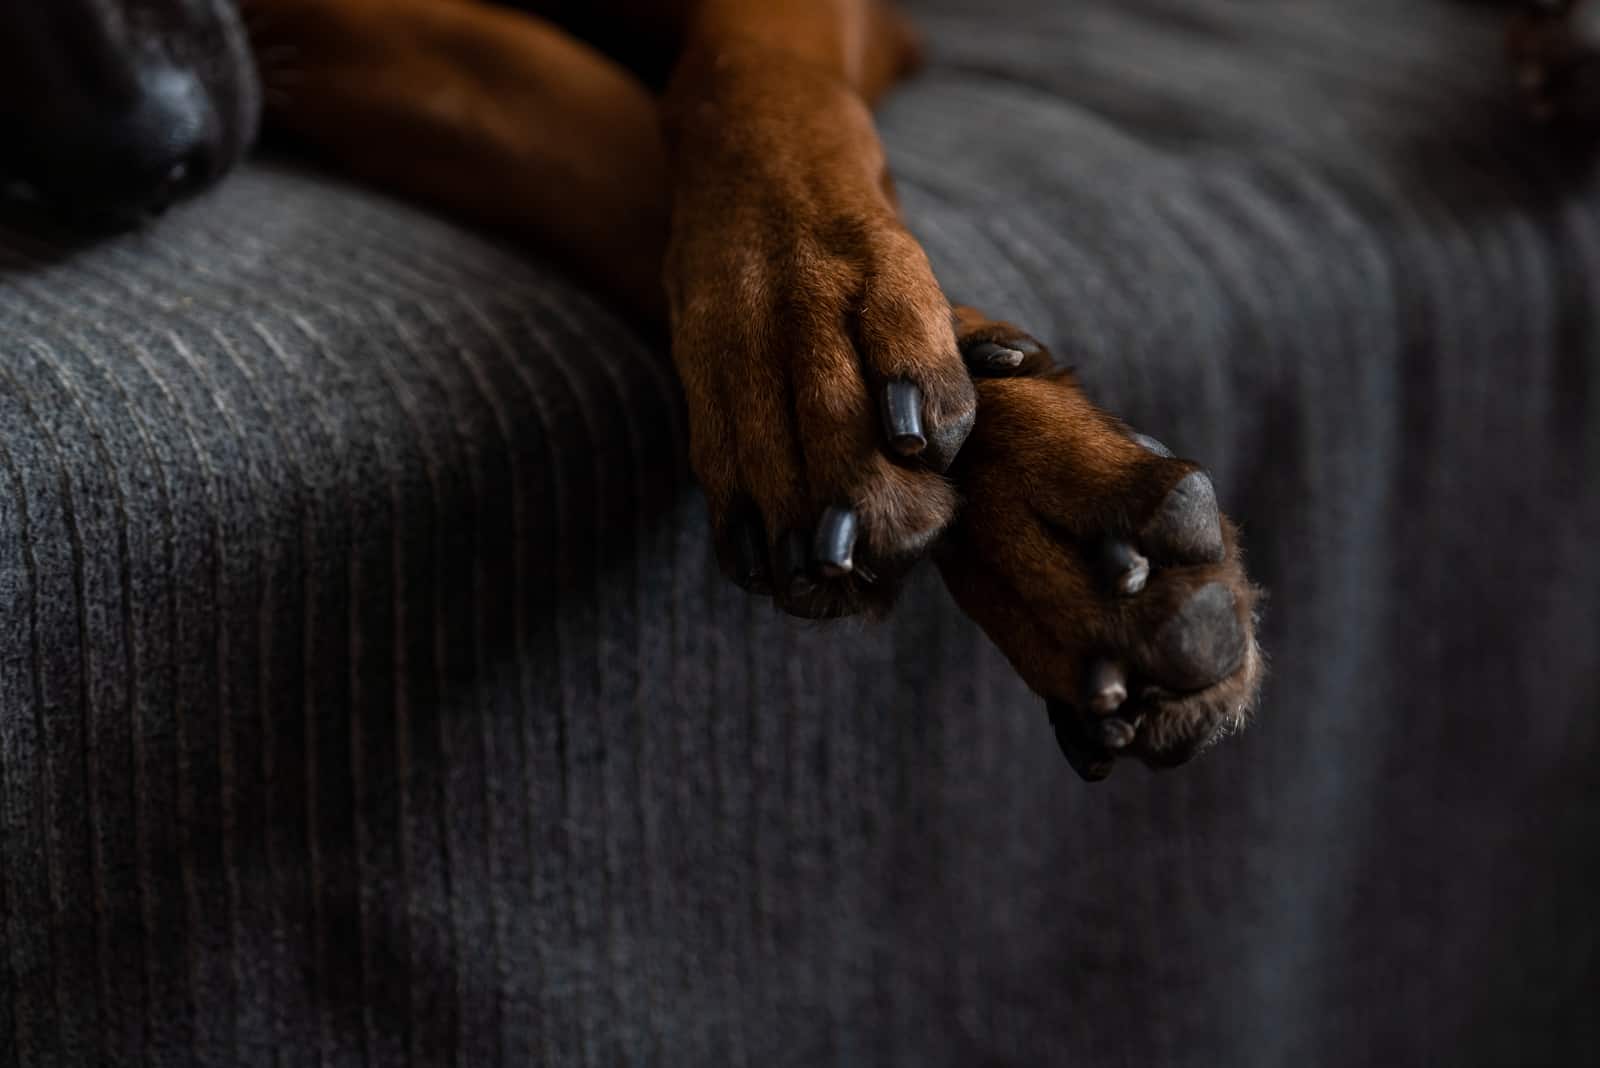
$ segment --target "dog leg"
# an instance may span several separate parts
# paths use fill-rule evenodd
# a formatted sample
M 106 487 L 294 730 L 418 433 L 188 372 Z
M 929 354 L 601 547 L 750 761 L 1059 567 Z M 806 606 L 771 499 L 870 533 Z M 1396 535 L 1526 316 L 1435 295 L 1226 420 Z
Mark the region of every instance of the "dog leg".
M 1116 755 L 1137 755 L 1157 765 L 1177 763 L 1220 732 L 1241 723 L 1263 673 L 1253 631 L 1254 592 L 1242 573 L 1236 539 L 1203 475 L 1092 406 L 1041 344 L 1014 327 L 966 309 L 941 308 L 940 325 L 973 374 L 980 417 L 948 473 L 968 503 L 936 555 L 948 587 L 1049 704 L 1062 747 L 1081 773 L 1099 778 Z M 276 0 L 279 39 L 298 40 L 293 94 L 275 101 L 271 116 L 368 178 L 541 242 L 586 267 L 648 320 L 667 314 L 659 289 L 669 205 L 665 153 L 654 133 L 655 104 L 641 86 L 600 55 L 546 28 L 460 0 L 461 16 L 439 25 L 432 1 L 382 0 L 383 36 L 375 38 L 343 14 L 378 11 L 378 4 Z M 742 534 L 725 561 L 747 584 L 771 583 L 767 540 Z M 802 553 L 833 560 L 852 551 L 836 512 Z M 773 302 L 805 326 L 803 292 Z M 297 32 L 281 10 L 319 15 Z M 870 466 L 881 450 L 869 439 L 858 446 Z M 894 468 L 933 478 L 904 460 L 888 460 Z M 738 366 L 745 351 L 730 345 L 723 360 Z M 848 322 L 852 306 L 847 294 L 836 316 Z
M 1262 677 L 1253 620 L 1254 595 L 1208 477 L 1089 404 L 1070 377 L 1052 371 L 1045 348 L 1014 328 L 962 308 L 954 317 L 956 347 L 982 381 L 976 427 L 962 408 L 963 392 L 938 394 L 949 353 L 943 306 L 920 251 L 899 228 L 891 198 L 876 199 L 884 161 L 864 111 L 840 92 L 855 72 L 852 21 L 862 10 L 850 3 L 771 3 L 754 18 L 751 4 L 707 3 L 668 97 L 675 180 L 674 229 L 667 272 L 679 364 L 699 412 L 698 468 L 711 488 L 746 497 L 745 522 L 773 529 L 803 521 L 849 486 L 846 498 L 867 527 L 868 559 L 895 556 L 895 543 L 871 545 L 873 509 L 911 494 L 878 480 L 907 470 L 860 429 L 873 421 L 862 410 L 885 381 L 910 377 L 934 403 L 924 425 L 951 421 L 951 476 L 969 499 L 938 556 L 948 586 L 1049 704 L 1063 750 L 1085 777 L 1103 777 L 1115 755 L 1135 755 L 1160 766 L 1181 763 L 1224 730 L 1241 725 Z M 793 444 L 764 432 L 781 426 L 786 399 L 797 415 Z M 826 565 L 836 547 L 824 528 L 815 555 Z M 896 413 L 888 397 L 891 456 Z
M 665 270 L 674 355 L 689 403 L 693 465 L 708 496 L 725 567 L 745 587 L 771 592 L 788 612 L 815 618 L 887 607 L 898 574 L 916 560 L 953 518 L 958 498 L 943 473 L 971 429 L 977 401 L 958 351 L 948 304 L 920 247 L 899 220 L 867 100 L 902 68 L 909 52 L 903 35 L 886 32 L 879 7 L 864 0 L 703 0 L 686 24 L 685 47 L 663 101 L 672 173 L 672 229 Z
M 531 16 L 470 0 L 247 0 L 245 9 L 265 87 L 268 131 L 289 135 L 356 177 L 436 205 L 455 216 L 515 236 L 551 252 L 619 299 L 644 323 L 659 324 L 666 318 L 660 275 L 668 231 L 667 166 L 655 100 L 630 73 L 561 30 Z
M 828 616 L 888 605 L 897 571 L 909 566 L 951 519 L 956 494 L 940 474 L 969 428 L 976 401 L 955 347 L 946 302 L 920 249 L 899 224 L 866 102 L 915 61 L 914 43 L 902 22 L 877 4 L 789 5 L 684 4 L 677 35 L 690 41 L 673 92 L 673 157 L 663 150 L 661 112 L 645 88 L 622 68 L 548 23 L 511 9 L 463 0 L 252 0 L 247 7 L 267 88 L 268 127 L 311 144 L 343 169 L 560 253 L 648 318 L 669 323 L 691 413 L 695 463 L 711 503 L 728 573 L 801 615 Z M 759 25 L 757 42 L 731 44 L 739 70 L 723 69 L 719 50 L 758 8 L 786 22 Z

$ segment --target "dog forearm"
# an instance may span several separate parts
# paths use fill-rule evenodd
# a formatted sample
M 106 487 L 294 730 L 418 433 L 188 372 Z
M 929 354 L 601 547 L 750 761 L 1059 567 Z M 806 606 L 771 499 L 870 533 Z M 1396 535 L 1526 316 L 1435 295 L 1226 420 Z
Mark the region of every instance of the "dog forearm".
M 699 0 L 685 16 L 675 82 L 679 85 L 712 67 L 740 64 L 765 67 L 776 76 L 792 76 L 802 69 L 846 85 L 869 104 L 921 62 L 920 42 L 910 22 L 892 5 L 881 0 L 765 0 L 760 4 L 742 0 Z
M 654 98 L 628 71 L 548 23 L 493 5 L 422 0 L 254 0 L 270 126 L 314 145 L 344 168 L 369 180 L 427 200 L 464 218 L 530 239 L 623 299 L 639 317 L 656 324 L 664 319 L 660 274 L 668 220 L 666 162 Z
M 865 0 L 769 0 L 755 5 L 746 0 L 703 0 L 690 20 L 687 58 L 693 61 L 696 50 L 718 51 L 740 49 L 751 50 L 812 64 L 856 86 L 863 75 L 870 28 L 870 3 Z
M 708 220 L 747 215 L 755 227 L 778 212 L 788 219 L 830 228 L 838 235 L 892 225 L 896 209 L 889 194 L 885 159 L 866 100 L 857 84 L 869 65 L 867 52 L 884 47 L 872 37 L 871 3 L 866 0 L 781 0 L 756 6 L 739 0 L 705 0 L 690 19 L 685 46 L 663 99 L 662 120 L 672 177 L 673 227 L 666 269 L 668 294 L 685 292 L 678 278 L 702 274 L 709 264 L 729 259 L 707 227 Z

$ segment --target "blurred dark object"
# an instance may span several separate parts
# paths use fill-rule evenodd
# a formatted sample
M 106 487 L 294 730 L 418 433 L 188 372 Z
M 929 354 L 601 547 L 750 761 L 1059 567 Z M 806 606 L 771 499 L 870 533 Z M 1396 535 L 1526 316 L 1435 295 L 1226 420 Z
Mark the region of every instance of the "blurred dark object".
M 1600 5 L 1590 0 L 1523 0 L 1509 30 L 1507 47 L 1517 85 L 1533 118 L 1572 134 L 1590 137 L 1600 136 Z
M 74 221 L 95 228 L 118 228 L 138 224 L 220 177 L 250 147 L 259 119 L 260 91 L 240 16 L 232 0 L 0 0 L 0 181 L 25 185 L 30 197 Z
M 1085 787 L 1063 766 L 1044 713 L 931 581 L 915 586 L 888 627 L 816 630 L 769 615 L 720 578 L 682 460 L 685 437 L 670 366 L 549 264 L 374 194 L 275 163 L 256 164 L 153 229 L 70 256 L 54 236 L 9 223 L 0 244 L 0 1023 L 0 1064 L 261 1064 L 1558 1065 L 1595 1063 L 1600 731 L 1600 182 L 1525 120 L 1499 62 L 1505 11 L 1424 1 L 922 0 L 934 62 L 882 115 L 902 200 L 949 293 L 1033 326 L 1116 410 L 1185 454 L 1206 456 L 1267 588 L 1272 677 L 1258 724 L 1182 770 Z

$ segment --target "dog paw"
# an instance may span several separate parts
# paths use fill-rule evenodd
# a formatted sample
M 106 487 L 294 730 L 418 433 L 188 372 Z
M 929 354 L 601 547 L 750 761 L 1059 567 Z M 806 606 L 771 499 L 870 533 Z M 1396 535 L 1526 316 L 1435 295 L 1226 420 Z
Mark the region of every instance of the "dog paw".
M 683 182 L 666 269 L 673 353 L 688 402 L 692 465 L 709 501 L 723 570 L 751 592 L 770 594 L 784 611 L 810 619 L 860 613 L 881 614 L 892 600 L 899 579 L 954 518 L 958 497 L 944 474 L 973 427 L 977 397 L 957 347 L 950 309 L 921 247 L 899 223 L 875 182 L 865 191 L 832 175 L 807 178 L 776 165 L 775 150 L 754 152 Z M 704 149 L 689 166 L 700 168 L 723 147 Z
M 1518 92 L 1529 114 L 1537 121 L 1550 124 L 1586 127 L 1600 122 L 1600 6 L 1585 0 L 1523 0 L 1519 13 L 1512 19 L 1507 48 Z
M 1055 368 L 1047 350 L 1018 329 L 963 312 L 962 347 L 978 381 L 979 415 L 976 428 L 950 472 L 966 500 L 961 514 L 935 554 L 945 582 L 961 607 L 985 629 L 1032 689 L 1044 697 L 1060 746 L 1072 767 L 1088 780 L 1104 779 L 1118 757 L 1132 756 L 1154 767 L 1176 767 L 1248 719 L 1264 670 L 1254 631 L 1257 595 L 1242 566 L 1236 530 L 1218 508 L 1214 487 L 1206 472 L 1089 404 L 1069 373 Z

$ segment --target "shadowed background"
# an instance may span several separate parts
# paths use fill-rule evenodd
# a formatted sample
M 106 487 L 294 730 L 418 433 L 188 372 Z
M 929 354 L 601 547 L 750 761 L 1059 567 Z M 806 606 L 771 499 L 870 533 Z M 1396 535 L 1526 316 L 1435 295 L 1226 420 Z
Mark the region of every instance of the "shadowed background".
M 1258 725 L 1181 771 L 1083 787 L 1057 754 L 1042 708 L 926 573 L 888 626 L 808 628 L 746 598 L 716 575 L 670 365 L 550 264 L 387 199 L 281 162 L 260 162 L 151 230 L 82 250 L 13 217 L 0 237 L 0 1064 L 562 1064 L 1269 1065 L 1582 1063 L 1595 1057 L 1600 810 L 1593 764 L 1600 732 L 1600 327 L 1594 309 L 1600 186 L 1518 127 L 1500 60 L 1497 16 L 1450 3 L 920 0 L 934 62 L 881 116 L 907 214 L 951 296 L 1016 319 L 1076 361 L 1099 400 L 1212 469 L 1271 597 L 1264 635 L 1274 668 Z

